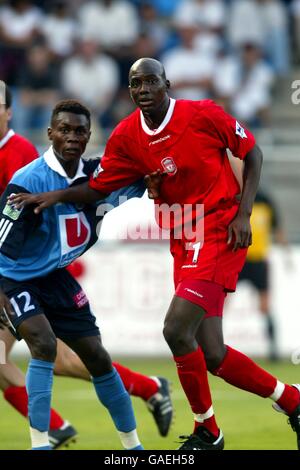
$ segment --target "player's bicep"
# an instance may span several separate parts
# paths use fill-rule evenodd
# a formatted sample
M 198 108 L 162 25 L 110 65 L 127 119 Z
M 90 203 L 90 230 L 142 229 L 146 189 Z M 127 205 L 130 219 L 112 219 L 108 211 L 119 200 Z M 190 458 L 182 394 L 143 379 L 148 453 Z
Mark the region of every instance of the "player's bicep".
M 30 233 L 37 225 L 40 218 L 34 214 L 32 207 L 27 207 L 23 209 L 17 209 L 8 204 L 7 198 L 11 195 L 29 191 L 24 188 L 14 184 L 9 184 L 0 199 L 0 252 L 9 258 L 16 260 L 18 259 L 22 251 L 24 244 Z
M 213 125 L 214 132 L 219 138 L 224 148 L 228 148 L 232 152 L 233 156 L 243 160 L 246 156 L 255 146 L 255 139 L 252 133 L 242 124 L 229 114 L 225 112 L 223 108 L 215 104 L 214 104 L 206 109 L 206 116 Z

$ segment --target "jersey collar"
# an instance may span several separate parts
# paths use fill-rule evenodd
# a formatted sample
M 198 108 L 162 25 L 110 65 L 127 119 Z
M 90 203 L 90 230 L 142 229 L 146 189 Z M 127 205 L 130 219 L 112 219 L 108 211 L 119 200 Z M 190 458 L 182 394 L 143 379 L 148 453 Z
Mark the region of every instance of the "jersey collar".
M 84 165 L 82 158 L 81 160 L 80 158 L 79 163 L 76 174 L 73 178 L 68 177 L 64 169 L 56 157 L 53 150 L 53 146 L 49 146 L 51 147 L 44 153 L 44 159 L 48 166 L 55 172 L 66 179 L 69 185 L 79 178 L 88 176 L 83 172 Z
M 143 129 L 145 133 L 152 136 L 160 133 L 167 125 L 170 121 L 173 114 L 174 109 L 176 101 L 175 99 L 171 98 L 170 97 L 170 102 L 168 110 L 166 115 L 163 121 L 160 126 L 156 129 L 155 130 L 151 130 L 147 125 L 144 117 L 142 111 L 140 111 L 141 123 Z
M 15 132 L 11 129 L 10 129 L 3 138 L 4 139 L 0 140 L 0 148 L 4 147 L 5 144 L 9 141 L 11 137 L 15 135 Z

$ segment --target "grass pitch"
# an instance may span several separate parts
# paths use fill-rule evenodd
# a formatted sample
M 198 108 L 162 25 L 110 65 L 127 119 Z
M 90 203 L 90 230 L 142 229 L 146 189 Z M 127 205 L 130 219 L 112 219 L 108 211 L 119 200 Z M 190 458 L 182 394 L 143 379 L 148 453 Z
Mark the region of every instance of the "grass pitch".
M 225 447 L 229 450 L 270 450 L 274 449 L 291 450 L 296 449 L 296 437 L 287 423 L 286 417 L 272 410 L 271 401 L 267 399 L 263 399 L 237 389 L 227 384 L 220 379 L 210 376 L 210 381 L 214 402 L 214 410 L 225 437 Z M 63 416 L 75 426 L 79 433 L 77 444 L 72 444 L 70 448 L 77 450 L 102 449 L 106 450 L 121 449 L 119 440 L 107 412 L 98 402 L 91 383 L 85 382 L 75 379 L 55 377 L 54 384 L 53 405 Z M 124 358 L 120 362 L 133 369 L 146 374 L 165 376 L 171 380 L 173 392 L 172 394 L 175 411 L 175 419 L 168 436 L 164 438 L 159 436 L 152 417 L 142 400 L 138 398 L 133 399 L 138 425 L 139 434 L 145 448 L 153 450 L 170 450 L 178 448 L 178 435 L 183 434 L 190 434 L 193 426 L 192 415 L 179 383 L 173 362 L 169 359 L 132 359 Z M 28 449 L 30 446 L 28 424 L 5 400 L 0 399 L 0 449 Z M 265 361 L 260 361 L 261 366 L 265 368 L 284 382 L 291 383 L 296 383 L 300 381 L 300 366 L 295 366 L 288 362 L 282 362 L 271 364 Z M 23 361 L 20 365 L 24 370 L 27 366 Z

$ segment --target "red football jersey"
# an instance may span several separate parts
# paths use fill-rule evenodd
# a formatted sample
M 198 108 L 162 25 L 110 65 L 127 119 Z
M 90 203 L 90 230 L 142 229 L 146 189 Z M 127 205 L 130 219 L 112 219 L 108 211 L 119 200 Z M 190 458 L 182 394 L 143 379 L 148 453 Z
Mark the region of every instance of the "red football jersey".
M 0 142 L 0 195 L 4 192 L 5 188 L 15 172 L 35 159 L 38 155 L 38 151 L 30 141 L 10 130 Z
M 205 212 L 217 209 L 223 203 L 234 199 L 240 189 L 229 162 L 226 150 L 228 147 L 236 157 L 243 159 L 256 143 L 253 135 L 211 100 L 196 101 L 176 100 L 171 99 L 168 112 L 163 122 L 157 130 L 153 131 L 148 128 L 141 113 L 138 109 L 120 123 L 113 132 L 108 141 L 101 163 L 102 171 L 90 180 L 90 186 L 94 189 L 104 193 L 109 193 L 138 179 L 154 171 L 159 168 L 168 173 L 162 184 L 160 201 L 171 205 L 176 203 L 183 204 L 204 204 Z

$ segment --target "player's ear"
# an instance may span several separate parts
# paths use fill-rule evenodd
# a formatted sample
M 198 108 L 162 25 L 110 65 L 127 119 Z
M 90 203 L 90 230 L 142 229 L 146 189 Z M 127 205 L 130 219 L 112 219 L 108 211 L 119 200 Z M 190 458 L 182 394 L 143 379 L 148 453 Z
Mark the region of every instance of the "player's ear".
M 7 120 L 10 121 L 12 117 L 12 109 L 10 108 L 8 108 L 6 112 L 7 114 Z
M 169 80 L 166 80 L 166 86 L 167 90 L 170 89 L 171 85 L 171 84 Z
M 52 129 L 53 128 L 49 127 L 47 129 L 47 134 L 50 141 L 52 141 Z
M 91 131 L 89 131 L 88 135 L 87 142 L 89 142 L 91 135 Z

